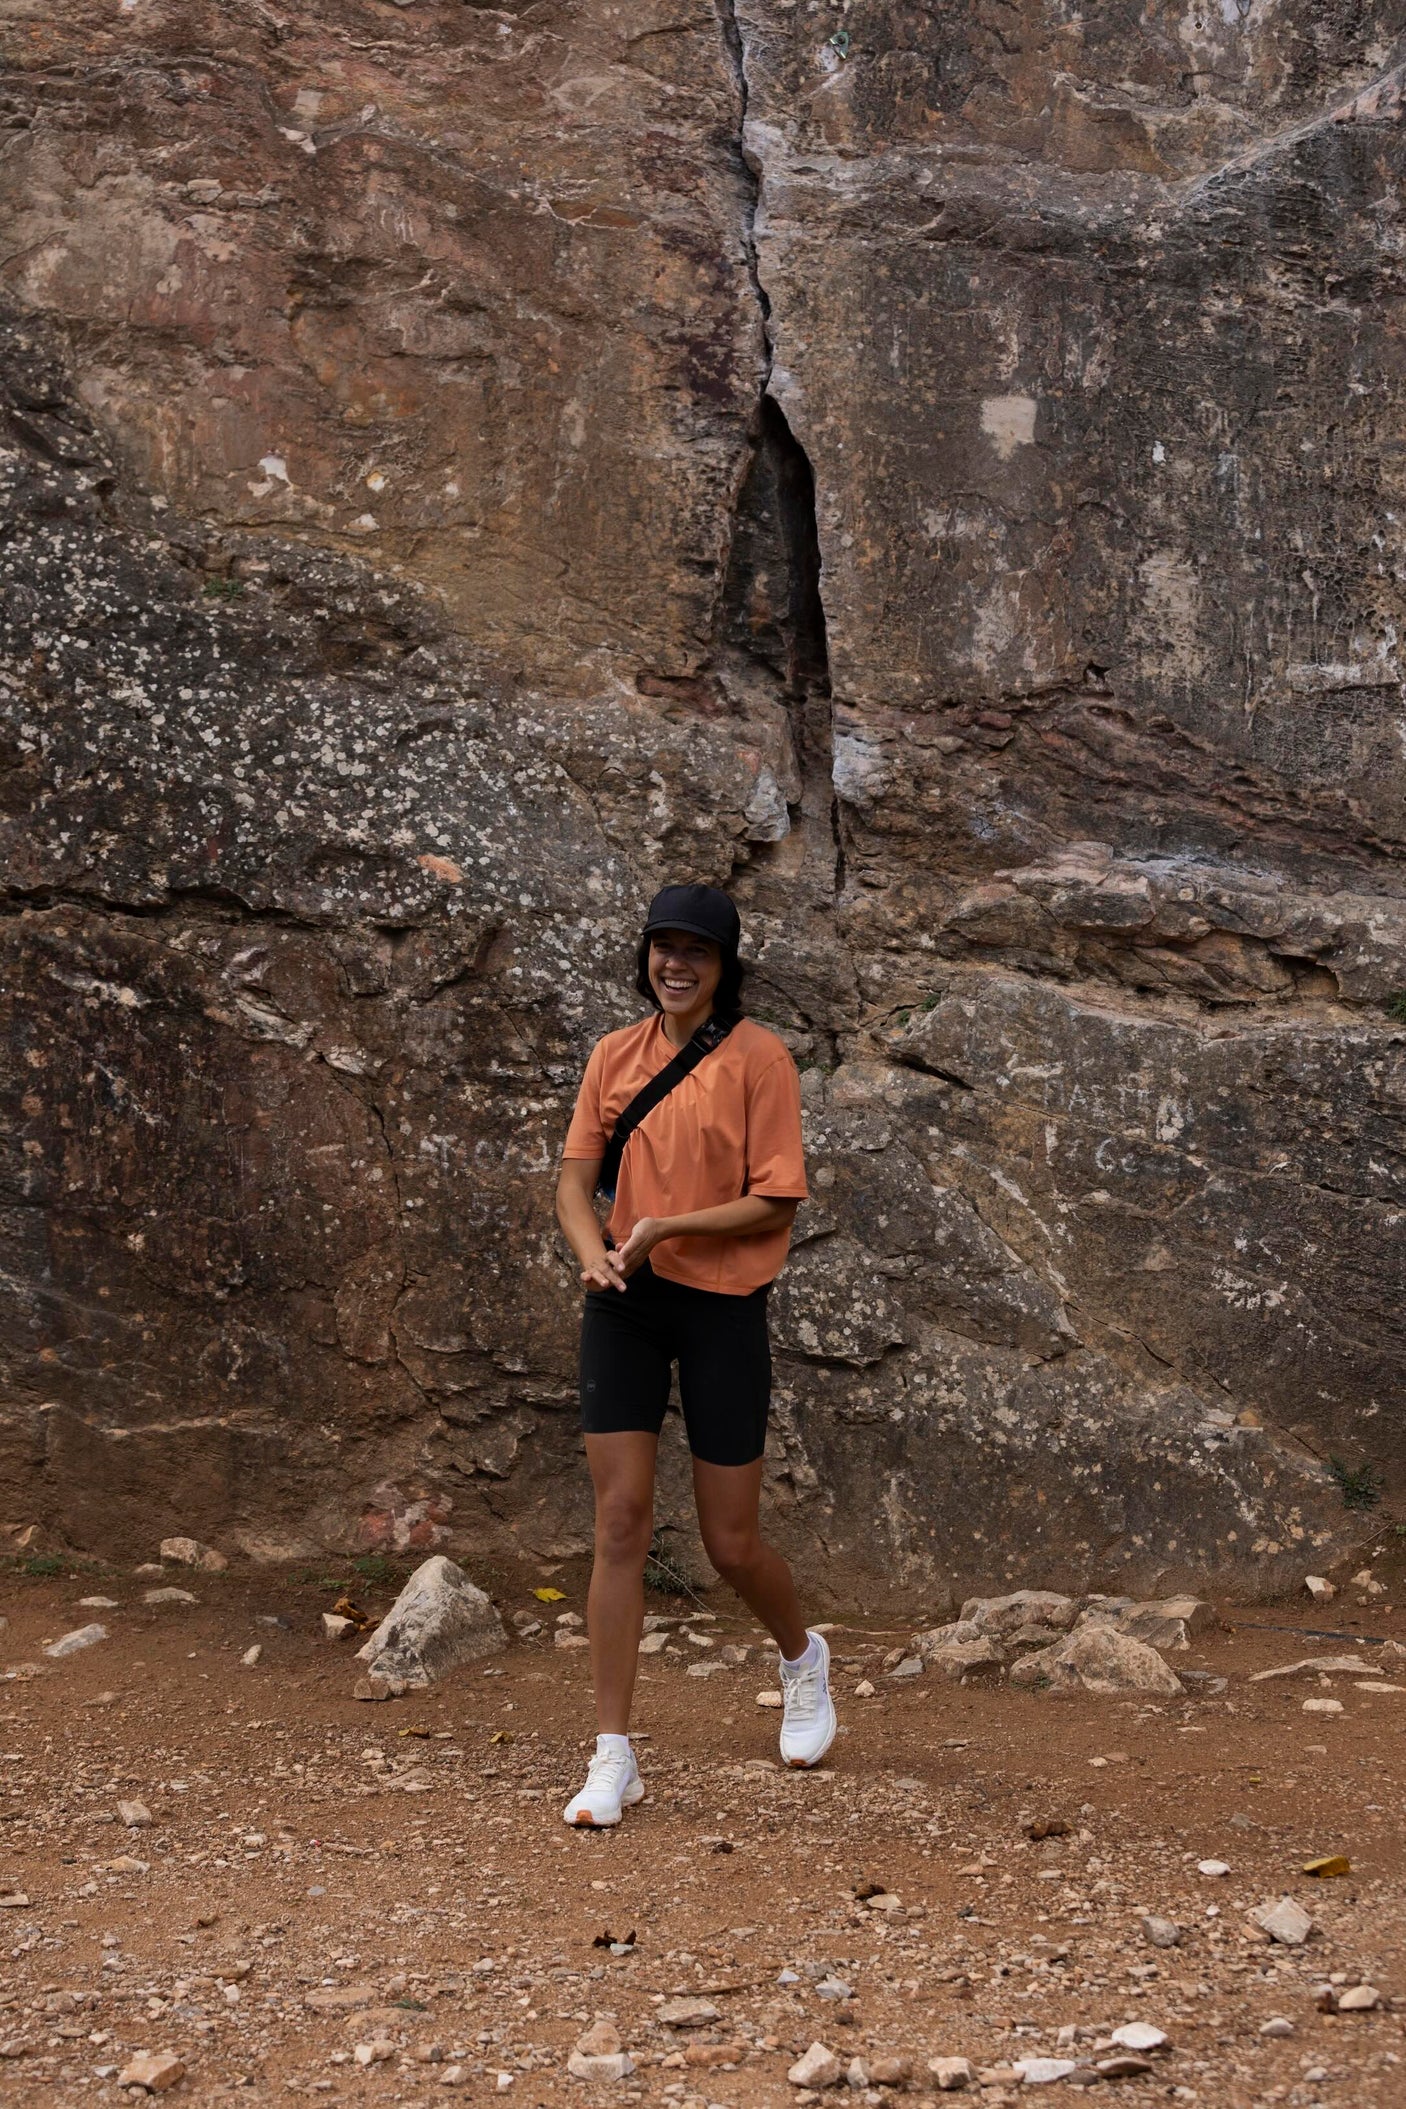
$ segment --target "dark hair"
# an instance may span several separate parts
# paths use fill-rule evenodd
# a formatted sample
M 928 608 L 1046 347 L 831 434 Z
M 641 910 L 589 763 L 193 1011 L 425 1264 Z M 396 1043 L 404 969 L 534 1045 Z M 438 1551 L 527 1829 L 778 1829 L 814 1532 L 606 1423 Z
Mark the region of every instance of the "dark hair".
M 742 990 L 746 969 L 736 952 L 730 952 L 720 947 L 722 954 L 721 976 L 713 1001 L 712 1015 L 725 1024 L 734 1024 L 743 1015 Z M 649 978 L 648 967 L 651 936 L 645 935 L 638 946 L 636 988 L 656 1010 L 662 1009 Z

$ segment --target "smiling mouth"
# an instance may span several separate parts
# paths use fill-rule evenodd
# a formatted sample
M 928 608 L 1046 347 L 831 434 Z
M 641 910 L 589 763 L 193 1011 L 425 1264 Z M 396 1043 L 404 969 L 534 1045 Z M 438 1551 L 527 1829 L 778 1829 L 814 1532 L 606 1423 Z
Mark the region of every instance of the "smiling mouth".
M 696 981 L 685 981 L 673 980 L 661 977 L 661 986 L 670 993 L 679 994 L 691 993 L 697 986 Z

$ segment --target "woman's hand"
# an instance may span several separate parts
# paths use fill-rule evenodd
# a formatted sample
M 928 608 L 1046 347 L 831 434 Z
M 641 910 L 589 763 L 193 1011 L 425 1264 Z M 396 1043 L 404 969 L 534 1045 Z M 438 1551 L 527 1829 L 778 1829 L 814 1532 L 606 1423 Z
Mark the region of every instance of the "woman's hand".
M 580 1278 L 585 1289 L 603 1291 L 614 1288 L 623 1292 L 626 1283 L 618 1267 L 619 1253 L 604 1248 L 599 1259 L 589 1261 L 583 1265 Z
M 635 1224 L 624 1244 L 608 1254 L 607 1258 L 618 1267 L 621 1277 L 620 1287 L 639 1268 L 658 1244 L 673 1234 L 670 1220 L 665 1218 L 642 1217 Z
M 624 1279 L 617 1266 L 617 1255 L 605 1246 L 594 1203 L 595 1184 L 601 1160 L 565 1160 L 559 1171 L 556 1200 L 558 1221 L 579 1263 L 583 1287 L 588 1290 L 624 1289 Z

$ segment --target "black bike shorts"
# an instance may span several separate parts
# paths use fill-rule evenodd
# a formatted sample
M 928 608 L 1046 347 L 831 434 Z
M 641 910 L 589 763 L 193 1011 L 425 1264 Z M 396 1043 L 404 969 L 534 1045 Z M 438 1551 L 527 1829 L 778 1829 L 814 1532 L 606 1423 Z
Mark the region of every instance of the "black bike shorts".
M 763 1454 L 772 1379 L 767 1316 L 767 1286 L 746 1295 L 730 1295 L 677 1284 L 655 1274 L 647 1261 L 628 1279 L 625 1290 L 590 1291 L 586 1294 L 582 1326 L 580 1368 L 581 1421 L 584 1433 L 660 1432 L 668 1403 L 672 1363 L 677 1361 L 684 1418 L 691 1452 L 702 1462 L 725 1466 L 749 1465 Z

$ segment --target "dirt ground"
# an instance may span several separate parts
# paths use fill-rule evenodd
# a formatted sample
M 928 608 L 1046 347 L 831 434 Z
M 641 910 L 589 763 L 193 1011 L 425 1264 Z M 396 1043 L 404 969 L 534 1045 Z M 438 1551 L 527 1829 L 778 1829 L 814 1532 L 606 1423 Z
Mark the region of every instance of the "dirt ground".
M 787 2069 L 818 2038 L 846 2062 L 905 2054 L 916 2068 L 902 2101 L 938 2100 L 926 2061 L 964 2055 L 989 2074 L 1022 2057 L 1091 2057 L 1117 2025 L 1150 2021 L 1170 2038 L 1146 2076 L 1097 2083 L 1109 2101 L 1341 2105 L 1406 2104 L 1406 1690 L 1363 1691 L 1344 1677 L 1249 1684 L 1251 1671 L 1314 1653 L 1363 1652 L 1399 1687 L 1374 1641 L 1406 1637 L 1406 1585 L 1392 1575 L 1387 1601 L 1291 1604 L 1232 1614 L 1172 1664 L 1201 1675 L 1183 1699 L 1054 1698 L 884 1675 L 884 1657 L 912 1628 L 900 1617 L 831 1629 L 842 1734 L 822 1771 L 798 1775 L 775 1764 L 778 1715 L 755 1702 L 774 1681 L 774 1657 L 725 1591 L 712 1592 L 700 1631 L 751 1650 L 744 1664 L 689 1676 L 714 1654 L 671 1630 L 670 1651 L 642 1663 L 637 1720 L 649 1796 L 614 1833 L 568 1832 L 559 1810 L 581 1779 L 591 1723 L 586 1650 L 554 1645 L 553 1615 L 580 1606 L 585 1575 L 575 1564 L 552 1573 L 566 1600 L 543 1611 L 538 1571 L 488 1578 L 504 1611 L 542 1614 L 544 1631 L 424 1694 L 376 1705 L 354 1702 L 352 1650 L 322 1640 L 319 1617 L 345 1585 L 379 1614 L 406 1571 L 143 1576 L 69 1562 L 57 1573 L 6 1571 L 1 1639 L 0 2100 L 42 2105 L 109 2102 L 134 2051 L 174 2052 L 186 2067 L 172 2101 L 319 2099 L 407 2105 L 503 2093 L 522 2106 L 646 2101 L 683 2109 L 796 2101 Z M 637 2070 L 615 2085 L 570 2078 L 565 2060 L 587 2023 L 610 2016 Z M 1246 1911 L 1289 1891 L 1318 1926 L 1305 1948 L 1272 1945 L 1246 1924 Z M 1326 1980 L 1380 1990 L 1376 2012 L 1323 2013 L 1314 1996 Z M 662 2000 L 706 1998 L 718 2018 L 684 2031 L 659 2022 Z M 110 1637 L 60 1661 L 43 1644 L 93 1619 Z M 1321 1882 L 1301 1872 L 1310 1856 L 1342 1852 L 1352 1872 Z M 1179 1945 L 1154 1948 L 1139 1922 L 1153 1912 L 1180 1924 Z M 855 2072 L 829 2099 L 889 2100 Z M 981 2102 L 1015 2101 L 1019 2081 L 987 2077 Z M 164 1582 L 199 1600 L 147 1606 L 143 1592 Z M 124 1824 L 118 1801 L 143 1803 L 151 1823 Z M 654 1597 L 655 1612 L 686 1617 L 696 1604 Z M 1035 1843 L 1027 1831 L 1053 1818 L 1070 1831 Z M 1332 1696 L 1342 1713 L 1304 1712 L 1304 1700 Z M 898 1907 L 855 1895 L 876 1883 Z

